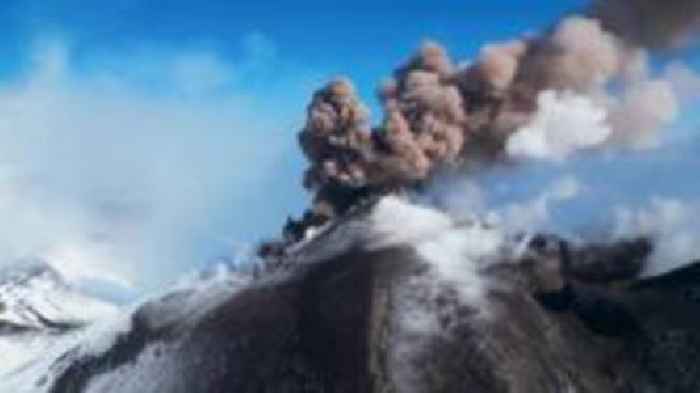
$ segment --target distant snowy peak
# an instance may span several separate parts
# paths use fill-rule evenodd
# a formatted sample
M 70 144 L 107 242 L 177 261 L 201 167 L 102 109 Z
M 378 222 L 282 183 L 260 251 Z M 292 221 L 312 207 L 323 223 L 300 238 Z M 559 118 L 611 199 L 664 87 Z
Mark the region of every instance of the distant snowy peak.
M 115 306 L 106 302 L 89 297 L 70 285 L 55 268 L 45 261 L 38 259 L 25 259 L 5 268 L 0 268 L 0 335 L 5 334 L 19 333 L 32 330 L 64 330 L 84 325 L 106 316 L 113 314 L 117 311 Z
M 47 282 L 51 282 L 65 287 L 66 285 L 63 279 L 58 271 L 52 267 L 49 263 L 37 258 L 30 259 L 21 259 L 10 265 L 0 269 L 0 285 L 4 285 L 8 284 L 20 286 L 34 280 L 41 279 Z

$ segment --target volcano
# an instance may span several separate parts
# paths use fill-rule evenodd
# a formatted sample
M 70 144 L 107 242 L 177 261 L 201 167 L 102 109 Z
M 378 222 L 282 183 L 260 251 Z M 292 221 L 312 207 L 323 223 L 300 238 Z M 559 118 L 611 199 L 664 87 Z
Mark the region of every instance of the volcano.
M 700 265 L 694 264 L 658 277 L 638 278 L 653 247 L 647 239 L 589 244 L 573 243 L 549 234 L 499 239 L 498 246 L 479 255 L 464 255 L 446 275 L 437 248 L 421 246 L 410 236 L 395 237 L 375 224 L 378 215 L 416 210 L 414 218 L 423 217 L 420 237 L 441 246 L 471 240 L 484 241 L 492 230 L 476 222 L 455 222 L 396 200 L 381 200 L 357 210 L 343 220 L 324 229 L 308 241 L 286 251 L 272 267 L 253 278 L 232 274 L 206 280 L 142 304 L 128 315 L 128 321 L 121 330 L 78 336 L 48 359 L 5 375 L 6 392 L 86 393 L 179 392 L 198 393 L 273 392 L 645 392 L 649 391 L 692 392 L 699 390 L 698 365 Z M 96 347 L 91 341 L 97 335 L 103 343 Z M 403 234 L 419 229 L 405 227 Z M 57 329 L 45 323 L 40 329 Z
M 602 0 L 539 33 L 485 46 L 472 62 L 457 62 L 437 42 L 428 41 L 378 88 L 383 120 L 376 125 L 349 78 L 336 78 L 314 92 L 297 140 L 308 163 L 302 182 L 313 198 L 300 220 L 289 217 L 280 237 L 264 241 L 249 262 L 211 274 L 204 274 L 128 306 L 117 306 L 80 291 L 46 261 L 29 259 L 0 272 L 0 393 L 700 393 L 700 249 L 700 234 L 693 219 L 700 214 L 700 203 L 679 199 L 693 193 L 699 143 L 663 139 L 662 132 L 675 120 L 700 78 L 680 62 L 658 71 L 657 50 L 669 57 L 700 30 L 699 1 Z M 122 209 L 120 204 L 107 204 L 110 220 L 86 238 L 112 249 L 110 228 L 121 215 L 143 216 L 149 209 Z M 138 220 L 122 229 L 128 240 L 145 243 Z M 200 186 L 223 186 L 219 181 L 196 181 L 181 189 L 185 195 Z M 82 263 L 100 253 L 66 253 L 64 262 L 77 255 Z M 164 162 L 157 165 L 179 182 L 183 176 Z M 156 236 L 180 241 L 155 225 Z M 158 259 L 148 243 L 148 262 Z M 573 203 L 587 198 L 596 200 L 588 205 Z

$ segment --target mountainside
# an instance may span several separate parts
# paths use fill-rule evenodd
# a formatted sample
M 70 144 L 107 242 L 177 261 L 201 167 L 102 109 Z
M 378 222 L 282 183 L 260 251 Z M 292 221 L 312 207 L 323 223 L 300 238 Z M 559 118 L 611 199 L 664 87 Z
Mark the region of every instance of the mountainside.
M 114 305 L 92 298 L 81 293 L 68 284 L 63 278 L 49 263 L 37 259 L 20 261 L 0 271 L 0 360 L 0 376 L 12 373 L 28 365 L 45 354 L 65 338 L 72 336 L 94 321 L 116 314 L 117 309 Z
M 594 244 L 572 243 L 554 236 L 502 236 L 493 229 L 475 222 L 457 222 L 425 209 L 385 200 L 373 207 L 359 210 L 279 258 L 273 270 L 251 281 L 233 274 L 176 291 L 138 307 L 123 326 L 76 341 L 72 348 L 27 372 L 15 374 L 3 383 L 18 392 L 77 393 L 123 393 L 370 392 L 587 392 L 595 393 L 700 392 L 697 345 L 700 341 L 700 276 L 697 264 L 659 277 L 638 278 L 653 245 L 646 238 Z M 401 231 L 379 225 L 387 213 L 403 217 Z

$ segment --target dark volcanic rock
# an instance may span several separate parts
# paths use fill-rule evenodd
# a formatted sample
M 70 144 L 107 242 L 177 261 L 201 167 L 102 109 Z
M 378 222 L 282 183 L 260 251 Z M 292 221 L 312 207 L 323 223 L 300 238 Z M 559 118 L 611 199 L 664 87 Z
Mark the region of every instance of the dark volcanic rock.
M 423 260 L 409 247 L 392 247 L 370 251 L 354 248 L 320 261 L 295 261 L 291 270 L 278 272 L 241 290 L 219 289 L 213 300 L 201 301 L 187 291 L 147 304 L 132 316 L 132 329 L 118 336 L 114 345 L 105 352 L 92 354 L 68 354 L 54 365 L 55 374 L 46 385 L 51 393 L 99 392 L 104 393 L 200 393 L 427 392 L 512 393 L 553 392 L 628 393 L 674 392 L 692 393 L 700 391 L 700 276 L 697 264 L 661 277 L 614 284 L 607 283 L 635 275 L 649 250 L 643 241 L 569 249 L 566 244 L 536 241 L 522 261 L 493 266 L 483 273 L 492 284 L 481 298 L 465 299 L 454 286 L 436 282 Z M 609 264 L 619 267 L 591 277 L 589 266 Z M 313 255 L 313 241 L 296 257 Z

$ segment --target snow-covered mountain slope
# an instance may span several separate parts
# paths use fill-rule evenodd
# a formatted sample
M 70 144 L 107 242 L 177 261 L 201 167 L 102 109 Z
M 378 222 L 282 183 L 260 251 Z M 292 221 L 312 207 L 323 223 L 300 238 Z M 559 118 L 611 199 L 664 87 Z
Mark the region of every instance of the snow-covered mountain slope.
M 213 271 L 191 277 L 172 288 L 166 293 L 120 309 L 115 315 L 109 316 L 81 329 L 72 330 L 53 338 L 52 345 L 44 348 L 42 353 L 35 350 L 30 361 L 4 375 L 0 370 L 0 393 L 38 393 L 111 391 L 116 388 L 121 392 L 168 392 L 183 391 L 167 388 L 173 384 L 180 385 L 184 370 L 176 368 L 183 361 L 197 361 L 207 354 L 193 355 L 201 346 L 189 343 L 188 337 L 199 337 L 201 332 L 206 337 L 215 337 L 209 329 L 200 329 L 199 326 L 248 284 L 250 277 L 227 271 Z M 191 372 L 210 372 L 209 368 L 192 364 Z M 76 372 L 90 377 L 80 381 L 71 381 Z M 109 361 L 95 365 L 90 362 L 108 357 Z M 221 340 L 213 343 L 220 345 L 227 341 Z M 128 379 L 121 379 L 120 375 L 128 375 Z M 97 378 L 98 374 L 105 378 Z
M 107 302 L 90 297 L 71 286 L 48 262 L 37 259 L 19 261 L 15 264 L 0 270 L 0 376 L 12 373 L 26 366 L 67 337 L 71 336 L 93 322 L 116 314 L 117 307 Z

